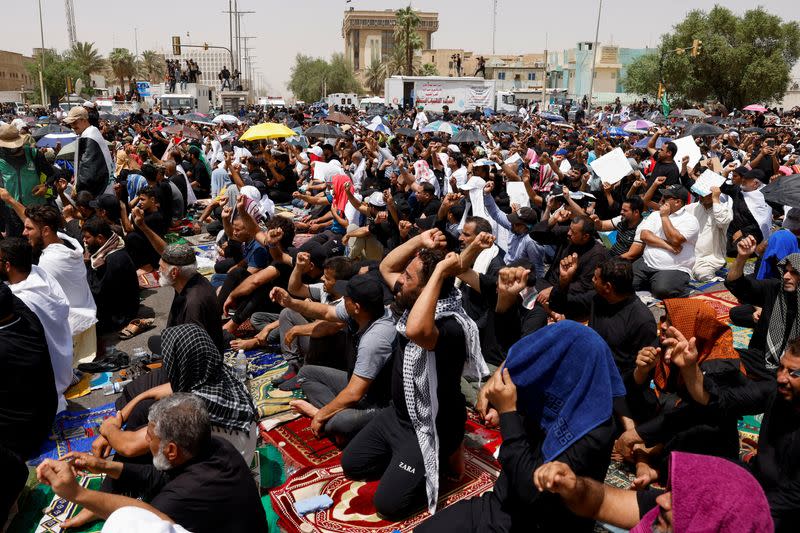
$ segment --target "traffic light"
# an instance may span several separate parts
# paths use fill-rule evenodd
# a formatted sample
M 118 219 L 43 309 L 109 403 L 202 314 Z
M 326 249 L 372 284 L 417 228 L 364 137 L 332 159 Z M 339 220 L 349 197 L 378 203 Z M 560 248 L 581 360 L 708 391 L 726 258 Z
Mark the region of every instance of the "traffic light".
M 66 90 L 67 94 L 72 94 L 74 91 L 74 86 L 73 81 L 71 77 L 67 77 L 66 80 Z
M 204 42 L 203 48 L 206 52 L 209 48 L 209 46 L 207 42 Z
M 696 57 L 700 54 L 702 46 L 702 41 L 698 39 L 694 39 L 693 42 L 691 51 L 691 55 L 692 57 Z
M 172 36 L 172 41 L 173 55 L 180 56 L 181 54 L 181 45 L 180 36 Z
M 660 101 L 662 97 L 664 89 L 663 83 L 659 82 L 657 94 L 657 101 Z

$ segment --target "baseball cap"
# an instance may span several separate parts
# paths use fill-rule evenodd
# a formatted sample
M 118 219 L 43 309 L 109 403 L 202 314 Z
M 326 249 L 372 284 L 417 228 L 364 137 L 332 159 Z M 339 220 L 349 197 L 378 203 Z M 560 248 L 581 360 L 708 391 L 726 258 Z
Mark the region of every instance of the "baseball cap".
M 674 184 L 670 186 L 665 188 L 659 189 L 659 191 L 663 197 L 666 197 L 680 199 L 685 202 L 688 198 L 689 192 L 685 187 L 679 184 Z
M 520 207 L 517 211 L 512 213 L 508 215 L 508 221 L 512 224 L 518 223 L 527 224 L 534 224 L 539 221 L 536 213 L 532 208 L 528 207 Z
M 323 270 L 325 261 L 332 257 L 344 255 L 344 247 L 340 244 L 331 242 L 331 243 L 323 245 L 319 244 L 308 250 L 312 264 L 318 268 Z
M 453 144 L 449 144 L 447 148 L 448 150 L 449 151 L 455 153 L 461 153 L 461 151 L 459 147 L 457 145 Z
M 383 193 L 379 192 L 380 191 L 375 191 L 367 198 L 368 205 L 379 208 L 387 206 L 383 197 Z
M 488 159 L 484 158 L 480 158 L 473 163 L 473 167 L 488 166 L 493 166 L 495 162 L 493 162 Z
M 564 148 L 560 148 L 553 154 L 556 156 L 565 156 L 568 154 L 568 150 Z
M 63 121 L 66 124 L 71 124 L 78 120 L 83 119 L 88 120 L 88 114 L 87 109 L 81 106 L 77 106 L 70 109 L 67 116 Z
M 381 283 L 373 276 L 361 274 L 355 276 L 348 280 L 341 280 L 336 282 L 334 291 L 342 296 L 351 298 L 355 303 L 364 304 L 370 304 L 376 302 L 383 302 L 384 295 Z

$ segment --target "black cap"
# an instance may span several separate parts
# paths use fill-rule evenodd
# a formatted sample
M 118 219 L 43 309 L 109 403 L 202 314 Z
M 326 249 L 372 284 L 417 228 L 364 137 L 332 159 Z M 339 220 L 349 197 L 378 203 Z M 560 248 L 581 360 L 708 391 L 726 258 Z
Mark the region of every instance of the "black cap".
M 344 255 L 344 246 L 333 241 L 329 243 L 324 245 L 319 244 L 308 250 L 312 264 L 318 268 L 323 270 L 325 261 L 332 257 Z
M 689 195 L 689 191 L 683 186 L 679 184 L 674 184 L 670 186 L 665 188 L 659 189 L 659 191 L 663 197 L 669 197 L 679 199 L 685 202 L 687 201 Z
M 742 176 L 743 178 L 748 179 L 756 179 L 763 182 L 765 181 L 765 176 L 764 172 L 760 169 L 751 169 Z
M 185 266 L 197 263 L 196 262 L 196 256 L 192 247 L 185 244 L 171 244 L 167 246 L 162 254 L 162 260 L 169 265 L 178 266 Z
M 355 276 L 349 280 L 336 281 L 334 289 L 336 293 L 352 299 L 355 303 L 364 304 L 373 304 L 376 302 L 383 302 L 384 296 L 383 287 L 379 280 L 372 276 L 363 274 Z
M 76 199 L 76 203 L 78 207 L 90 208 L 95 209 L 96 207 L 96 203 L 93 195 L 88 191 L 80 191 L 77 195 Z
M 739 175 L 744 175 L 749 171 L 748 167 L 744 166 L 740 166 L 735 168 L 732 172 Z
M 528 207 L 520 207 L 517 211 L 508 215 L 508 221 L 512 224 L 518 223 L 527 224 L 534 224 L 539 221 L 536 213 L 532 208 Z
M 115 196 L 111 194 L 101 194 L 94 200 L 89 203 L 89 207 L 103 209 L 107 211 L 112 211 L 119 210 L 119 202 Z

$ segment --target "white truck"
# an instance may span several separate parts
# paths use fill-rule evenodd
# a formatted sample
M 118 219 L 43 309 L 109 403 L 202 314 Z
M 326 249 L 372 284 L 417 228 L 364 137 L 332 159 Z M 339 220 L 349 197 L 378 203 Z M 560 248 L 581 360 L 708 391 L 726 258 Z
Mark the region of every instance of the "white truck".
M 190 111 L 204 113 L 208 113 L 213 99 L 212 94 L 212 89 L 205 85 L 193 83 L 188 83 L 182 91 L 180 85 L 176 85 L 176 92 L 172 93 L 168 92 L 169 87 L 164 84 L 153 85 L 151 88 L 152 99 L 161 105 L 161 112 L 166 115 L 167 113 L 178 114 L 183 111 Z
M 258 98 L 258 105 L 259 105 L 265 108 L 272 107 L 286 107 L 286 103 L 283 97 L 279 96 L 264 96 Z
M 334 106 L 347 107 L 352 106 L 359 107 L 359 96 L 355 93 L 331 93 L 326 96 L 325 100 L 330 109 Z
M 513 100 L 513 94 L 506 93 L 504 98 L 496 97 L 495 81 L 477 77 L 413 76 L 392 76 L 385 80 L 384 102 L 396 108 L 405 105 L 423 106 L 425 111 L 441 112 L 445 104 L 452 111 L 471 111 L 478 107 L 511 112 L 516 111 Z

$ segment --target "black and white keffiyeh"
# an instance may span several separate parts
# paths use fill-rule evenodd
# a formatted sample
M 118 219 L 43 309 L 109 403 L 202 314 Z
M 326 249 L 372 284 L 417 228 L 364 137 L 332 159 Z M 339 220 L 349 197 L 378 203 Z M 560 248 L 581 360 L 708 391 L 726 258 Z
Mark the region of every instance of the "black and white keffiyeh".
M 780 359 L 785 349 L 787 340 L 796 339 L 800 334 L 800 311 L 799 309 L 792 324 L 787 324 L 788 305 L 798 306 L 798 292 L 790 293 L 781 290 L 775 303 L 768 328 L 765 358 L 767 369 L 774 370 L 778 368 Z M 800 272 L 800 254 L 794 253 L 785 257 L 780 265 L 783 273 L 787 264 L 791 265 L 795 272 Z M 787 328 L 791 329 L 787 337 L 786 333 Z
M 163 364 L 174 392 L 191 392 L 204 400 L 207 406 L 210 420 L 213 425 L 231 430 L 249 432 L 257 412 L 250 395 L 245 386 L 236 378 L 231 370 L 224 364 L 223 357 L 206 331 L 196 324 L 191 323 L 175 326 L 164 330 L 162 337 Z
M 439 441 L 436 429 L 436 420 L 438 412 L 436 358 L 435 352 L 428 351 L 411 341 L 405 347 L 402 373 L 404 394 L 407 410 L 416 434 L 424 462 L 426 475 L 426 490 L 429 513 L 434 514 L 437 505 L 439 482 Z M 467 315 L 462 306 L 462 296 L 457 288 L 449 296 L 437 301 L 435 312 L 435 321 L 451 316 L 455 318 L 464 331 L 468 356 L 463 372 L 465 376 L 480 379 L 488 375 L 489 371 L 481 351 L 478 328 L 473 320 Z M 398 332 L 405 337 L 409 310 L 401 316 L 396 328 Z

